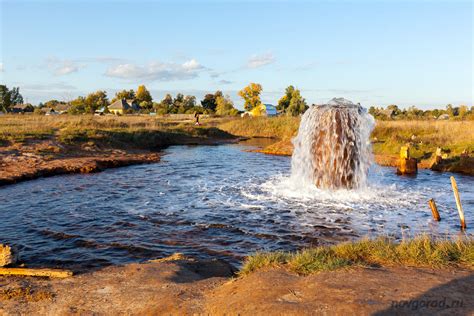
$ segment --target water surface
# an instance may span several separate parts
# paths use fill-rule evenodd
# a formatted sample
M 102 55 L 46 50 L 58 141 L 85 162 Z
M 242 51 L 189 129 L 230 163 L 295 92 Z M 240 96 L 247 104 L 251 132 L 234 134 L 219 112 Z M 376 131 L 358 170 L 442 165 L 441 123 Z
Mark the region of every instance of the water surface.
M 458 217 L 450 185 L 449 173 L 442 174 L 422 169 L 416 178 L 395 176 L 393 168 L 372 168 L 369 177 L 370 188 L 357 192 L 341 191 L 329 193 L 310 187 L 301 187 L 297 180 L 290 178 L 290 158 L 246 152 L 253 147 L 242 145 L 223 145 L 219 146 L 178 146 L 167 149 L 161 163 L 112 169 L 96 174 L 62 176 L 40 179 L 0 188 L 0 241 L 20 246 L 21 260 L 29 266 L 59 266 L 80 269 L 147 260 L 180 252 L 201 258 L 221 258 L 238 264 L 243 257 L 258 250 L 291 250 L 369 235 L 389 234 L 398 238 L 422 232 L 437 234 L 457 234 L 459 230 Z M 474 206 L 474 177 L 456 175 L 469 228 Z M 439 223 L 433 222 L 427 202 L 428 198 L 435 198 L 443 220 Z

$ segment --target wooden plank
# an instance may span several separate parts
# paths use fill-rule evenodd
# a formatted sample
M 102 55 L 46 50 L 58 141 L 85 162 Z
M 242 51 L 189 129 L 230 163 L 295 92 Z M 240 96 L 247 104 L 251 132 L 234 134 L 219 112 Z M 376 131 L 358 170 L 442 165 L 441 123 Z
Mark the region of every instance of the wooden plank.
M 434 221 L 440 221 L 441 219 L 435 202 L 434 199 L 430 199 L 429 201 L 429 205 L 431 209 Z
M 458 211 L 460 219 L 461 227 L 461 229 L 466 229 L 466 224 L 462 207 L 458 190 L 457 184 L 455 178 L 452 176 L 450 177 L 454 195 Z
M 73 272 L 68 270 L 52 269 L 42 269 L 22 268 L 0 268 L 0 275 L 30 276 L 45 277 L 64 278 L 72 276 Z

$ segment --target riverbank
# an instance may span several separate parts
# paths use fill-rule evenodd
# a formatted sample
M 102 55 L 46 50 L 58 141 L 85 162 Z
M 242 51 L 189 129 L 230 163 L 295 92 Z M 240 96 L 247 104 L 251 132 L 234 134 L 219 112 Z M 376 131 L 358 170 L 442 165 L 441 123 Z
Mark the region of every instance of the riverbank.
M 85 314 L 112 315 L 122 314 L 135 315 L 172 314 L 191 315 L 195 314 L 216 315 L 233 314 L 248 315 L 281 314 L 290 315 L 311 315 L 315 313 L 338 314 L 352 313 L 356 310 L 358 314 L 390 314 L 411 312 L 429 314 L 436 312 L 467 315 L 474 311 L 471 294 L 474 289 L 474 275 L 471 270 L 455 268 L 438 269 L 405 267 L 357 267 L 349 269 L 325 272 L 303 276 L 280 267 L 262 269 L 242 277 L 233 277 L 232 268 L 220 261 L 196 261 L 178 257 L 177 260 L 162 260 L 112 267 L 63 279 L 0 277 L 0 313 L 5 315 L 28 314 L 44 315 Z
M 37 178 L 72 173 L 87 173 L 98 172 L 105 169 L 137 164 L 154 163 L 160 160 L 160 150 L 172 145 L 211 145 L 234 142 L 239 139 L 214 127 L 213 119 L 206 121 L 206 127 L 194 126 L 193 122 L 184 120 L 175 121 L 164 118 L 158 119 L 146 117 L 81 117 L 7 116 L 0 118 L 0 186 Z
M 474 158 L 472 154 L 474 150 L 474 121 L 446 121 L 424 120 L 422 121 L 377 121 L 371 136 L 372 147 L 376 163 L 383 166 L 398 167 L 399 163 L 399 153 L 401 146 L 408 144 L 410 148 L 410 155 L 419 161 L 418 167 L 424 169 L 432 169 L 438 171 L 446 171 L 474 175 Z M 247 137 L 265 137 L 275 139 L 274 143 L 255 151 L 266 154 L 291 156 L 293 149 L 292 139 L 297 133 L 300 118 L 290 117 L 276 117 L 274 118 L 256 118 L 238 121 L 236 120 L 225 122 L 218 127 L 232 134 Z M 433 166 L 436 149 L 441 148 L 444 158 L 442 162 Z M 467 151 L 468 156 L 462 154 Z

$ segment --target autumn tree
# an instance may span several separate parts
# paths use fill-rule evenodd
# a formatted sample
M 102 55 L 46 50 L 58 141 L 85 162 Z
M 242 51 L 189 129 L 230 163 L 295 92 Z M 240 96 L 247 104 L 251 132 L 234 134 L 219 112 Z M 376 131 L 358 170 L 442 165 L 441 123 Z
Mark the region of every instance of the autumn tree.
M 238 110 L 234 108 L 234 105 L 232 101 L 229 96 L 218 96 L 216 99 L 216 111 L 215 111 L 217 115 L 234 115 L 238 114 Z
M 152 100 L 153 100 L 150 93 L 145 86 L 146 85 L 139 85 L 137 89 L 135 97 L 141 108 L 150 109 L 152 106 Z
M 245 103 L 244 104 L 244 108 L 248 111 L 260 106 L 262 103 L 260 97 L 260 95 L 262 91 L 262 87 L 260 84 L 254 83 L 250 83 L 250 84 L 238 92 L 239 96 L 243 98 Z

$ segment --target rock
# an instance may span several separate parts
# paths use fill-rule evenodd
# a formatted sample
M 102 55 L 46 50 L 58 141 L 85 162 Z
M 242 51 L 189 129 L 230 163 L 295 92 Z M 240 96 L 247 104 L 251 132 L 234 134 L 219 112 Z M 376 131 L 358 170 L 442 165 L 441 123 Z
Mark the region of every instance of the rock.
M 16 248 L 8 246 L 9 245 L 0 244 L 0 267 L 1 267 L 16 263 L 18 259 L 18 253 Z

